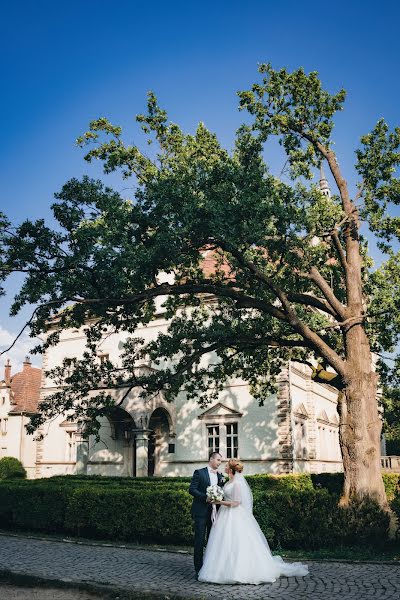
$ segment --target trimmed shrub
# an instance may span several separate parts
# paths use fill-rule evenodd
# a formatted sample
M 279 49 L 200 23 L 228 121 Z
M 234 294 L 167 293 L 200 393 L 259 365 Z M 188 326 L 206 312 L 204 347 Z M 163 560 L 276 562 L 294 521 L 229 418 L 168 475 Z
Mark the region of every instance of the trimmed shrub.
M 302 548 L 313 549 L 334 547 L 338 545 L 381 545 L 388 539 L 389 521 L 389 515 L 380 508 L 377 504 L 370 501 L 366 501 L 343 508 L 338 506 L 338 497 L 324 489 L 286 492 L 261 493 L 254 497 L 254 514 L 272 547 L 277 548 L 298 549 Z
M 26 529 L 104 539 L 122 540 L 134 542 L 149 541 L 167 543 L 193 543 L 193 527 L 190 511 L 192 499 L 187 490 L 187 482 L 168 486 L 161 482 L 146 486 L 144 481 L 137 485 L 100 485 L 92 483 L 67 485 L 48 480 L 34 481 L 24 481 L 0 482 L 0 526 L 9 529 Z M 325 489 L 312 489 L 254 491 L 254 514 L 272 547 L 317 549 L 337 545 L 382 544 L 387 539 L 388 515 L 373 503 L 343 509 L 338 507 L 338 496 Z
M 315 489 L 321 489 L 319 488 L 327 489 L 331 493 L 339 496 L 342 493 L 344 481 L 344 474 L 340 472 L 338 473 L 327 473 L 311 474 L 310 476 L 312 484 Z
M 396 516 L 397 521 L 397 525 L 396 536 L 399 540 L 400 536 L 400 490 L 398 489 L 396 494 L 391 502 L 391 507 Z
M 6 528 L 42 531 L 53 533 L 63 532 L 66 509 L 70 492 L 64 487 L 52 486 L 51 491 L 47 485 L 41 481 L 38 485 L 32 485 L 32 481 L 27 482 L 0 484 L 0 526 Z
M 3 457 L 0 461 L 0 479 L 25 479 L 27 474 L 25 469 L 22 464 L 19 460 L 13 457 Z
M 73 534 L 82 536 L 133 541 L 157 541 L 175 543 L 190 543 L 192 539 L 192 523 L 190 514 L 191 498 L 184 490 L 172 490 L 157 488 L 135 490 L 131 489 L 78 487 L 73 491 L 67 511 L 65 525 L 66 529 Z
M 400 491 L 400 473 L 383 473 L 382 475 L 386 493 L 389 502 L 391 502 Z
M 381 547 L 387 541 L 389 532 L 390 518 L 388 513 L 380 508 L 378 504 L 368 499 L 358 501 L 353 500 L 349 507 L 338 508 L 338 519 L 336 525 L 340 530 L 341 534 L 341 543 L 344 545 L 370 545 L 376 547 Z
M 335 532 L 332 527 L 337 509 L 337 499 L 325 490 L 316 490 L 312 490 L 276 492 L 260 492 L 254 495 L 254 515 L 267 538 L 272 548 L 285 548 L 289 549 L 304 548 L 313 549 L 323 547 L 329 547 L 337 543 Z
M 253 492 L 253 494 L 259 492 L 278 491 L 313 490 L 313 485 L 309 474 L 289 474 L 287 475 L 256 475 L 246 476 L 246 479 Z

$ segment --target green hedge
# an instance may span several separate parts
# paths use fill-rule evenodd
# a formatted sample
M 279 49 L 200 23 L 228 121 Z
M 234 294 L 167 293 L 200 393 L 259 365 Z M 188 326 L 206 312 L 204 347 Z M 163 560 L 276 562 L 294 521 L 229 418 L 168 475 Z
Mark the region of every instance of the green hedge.
M 70 533 L 80 536 L 131 541 L 155 541 L 177 543 L 190 543 L 192 536 L 192 524 L 190 514 L 191 500 L 186 491 L 155 488 L 135 490 L 117 488 L 95 489 L 82 487 L 75 490 L 69 502 L 65 523 L 65 527 Z
M 400 489 L 398 489 L 391 503 L 391 507 L 397 518 L 397 527 L 396 536 L 399 540 L 400 538 Z
M 328 548 L 340 545 L 382 545 L 387 540 L 389 525 L 389 516 L 374 503 L 369 501 L 355 504 L 348 508 L 338 507 L 337 496 L 322 489 L 285 492 L 261 493 L 254 496 L 254 514 L 262 529 L 273 547 L 291 548 L 298 549 L 305 548 L 309 549 Z
M 133 542 L 151 541 L 165 543 L 192 543 L 193 534 L 190 510 L 192 499 L 187 490 L 187 483 L 175 484 L 175 488 L 160 482 L 147 485 L 142 481 L 137 485 L 98 485 L 91 482 L 68 485 L 52 480 L 0 482 L 0 527 L 7 529 L 32 530 L 102 539 L 122 540 Z M 313 549 L 337 545 L 382 544 L 386 540 L 389 521 L 388 515 L 371 503 L 364 503 L 348 509 L 339 508 L 337 503 L 338 497 L 324 489 L 261 490 L 260 480 L 254 483 L 254 514 L 273 548 L 302 548 Z M 298 478 L 295 485 L 301 485 L 302 480 Z
M 334 494 L 339 495 L 342 493 L 344 478 L 343 473 L 322 473 L 318 474 L 313 474 L 310 476 L 314 488 L 323 488 Z M 383 473 L 382 476 L 387 496 L 389 501 L 393 499 L 400 486 L 400 473 Z
M 245 476 L 254 494 L 258 492 L 324 489 L 335 495 L 340 495 L 343 488 L 343 473 L 323 473 L 319 474 L 257 475 Z M 121 477 L 106 477 L 99 475 L 88 476 L 82 475 L 68 475 L 66 476 L 56 476 L 45 480 L 58 485 L 77 485 L 117 486 L 133 488 L 153 486 L 165 486 L 174 488 L 179 487 L 183 489 L 188 489 L 191 477 L 145 477 L 141 478 Z M 383 480 L 388 498 L 391 502 L 400 486 L 400 473 L 383 473 Z

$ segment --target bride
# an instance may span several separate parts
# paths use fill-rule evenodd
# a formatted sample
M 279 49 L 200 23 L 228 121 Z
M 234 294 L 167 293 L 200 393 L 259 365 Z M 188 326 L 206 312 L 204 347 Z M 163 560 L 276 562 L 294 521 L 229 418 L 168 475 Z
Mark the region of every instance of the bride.
M 251 490 L 242 474 L 243 464 L 235 459 L 229 459 L 224 471 L 229 475 L 229 480 L 224 487 L 224 500 L 216 503 L 221 505 L 217 518 L 211 530 L 205 553 L 204 562 L 198 577 L 199 581 L 223 584 L 235 584 L 239 583 L 254 584 L 273 582 L 281 576 L 304 576 L 308 574 L 308 567 L 300 563 L 287 563 L 279 556 L 272 555 L 267 541 L 252 513 L 252 506 L 253 502 Z

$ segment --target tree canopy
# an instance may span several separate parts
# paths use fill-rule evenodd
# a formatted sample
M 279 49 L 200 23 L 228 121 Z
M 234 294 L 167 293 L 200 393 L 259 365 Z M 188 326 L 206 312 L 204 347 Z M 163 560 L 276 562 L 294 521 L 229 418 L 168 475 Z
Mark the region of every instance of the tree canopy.
M 215 135 L 200 122 L 194 134 L 188 134 L 170 120 L 152 92 L 148 96 L 147 113 L 136 118 L 151 144 L 151 152 L 124 142 L 121 128 L 100 117 L 77 142 L 87 149 L 86 161 L 101 160 L 106 174 L 117 170 L 134 185 L 129 198 L 88 177 L 67 181 L 51 206 L 59 227 L 51 228 L 41 218 L 12 227 L 5 218 L 1 220 L 3 252 L 0 265 L 3 278 L 13 272 L 25 272 L 25 280 L 12 306 L 13 316 L 26 304 L 38 305 L 29 324 L 31 335 L 51 332 L 39 351 L 57 342 L 60 329 L 86 325 L 87 349 L 83 357 L 66 361 L 51 373 L 61 388 L 42 402 L 42 413 L 33 419 L 31 429 L 56 414 L 70 410 L 75 418 L 92 420 L 88 427 L 96 428 L 95 417 L 115 401 L 109 389 L 141 386 L 146 394 L 162 389 L 170 400 L 182 391 L 204 405 L 216 398 L 228 377 L 239 376 L 250 383 L 253 395 L 260 403 L 274 391 L 277 376 L 288 359 L 309 363 L 316 380 L 326 381 L 343 391 L 349 380 L 349 331 L 362 328 L 376 356 L 396 350 L 400 333 L 400 272 L 397 252 L 392 245 L 400 236 L 400 219 L 395 212 L 400 200 L 400 179 L 395 175 L 400 161 L 400 128 L 391 131 L 383 119 L 360 142 L 353 165 L 340 165 L 333 144 L 334 119 L 345 103 L 344 89 L 333 95 L 323 88 L 317 72 L 277 70 L 262 64 L 258 81 L 248 90 L 239 92 L 239 105 L 251 118 L 237 130 L 233 151 L 223 148 Z M 107 333 L 120 331 L 130 333 L 118 363 L 94 361 L 99 341 Z M 169 328 L 148 344 L 134 335 L 139 323 L 148 323 L 156 317 L 156 298 L 162 297 Z M 280 178 L 271 174 L 268 165 L 269 138 L 277 138 L 286 155 L 289 177 Z M 324 194 L 313 178 L 322 164 L 336 185 L 331 196 Z M 376 270 L 369 255 L 367 240 L 373 235 L 387 260 Z M 345 181 L 353 168 L 359 177 L 357 189 L 352 196 Z M 146 356 L 155 370 L 140 375 L 134 367 Z M 377 365 L 383 377 L 391 377 L 390 368 L 380 358 Z M 213 269 L 204 269 L 205 255 L 213 256 Z M 213 359 L 205 365 L 201 358 L 211 353 Z

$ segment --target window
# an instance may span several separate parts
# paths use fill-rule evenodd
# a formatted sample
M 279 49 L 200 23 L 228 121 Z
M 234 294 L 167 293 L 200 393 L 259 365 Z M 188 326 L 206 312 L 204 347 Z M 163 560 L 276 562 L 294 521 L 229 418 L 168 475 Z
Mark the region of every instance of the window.
M 64 375 L 66 379 L 70 377 L 72 374 L 74 369 L 73 364 L 73 359 L 68 357 L 64 359 Z
M 308 455 L 307 444 L 307 440 L 306 423 L 302 420 L 295 420 L 294 425 L 294 455 L 296 459 L 307 459 Z
M 227 458 L 238 458 L 238 423 L 231 423 L 226 425 L 226 454 Z
M 109 362 L 109 354 L 102 354 L 98 355 L 98 356 L 101 365 L 105 364 L 108 360 Z
M 318 458 L 321 460 L 326 460 L 328 459 L 327 450 L 328 447 L 326 435 L 327 431 L 325 427 L 326 426 L 320 425 L 318 427 Z
M 69 462 L 76 462 L 76 441 L 75 432 L 71 431 L 67 431 L 66 434 L 67 438 L 66 455 L 66 461 Z
M 0 419 L 0 426 L 1 432 L 4 436 L 7 432 L 8 428 L 8 418 L 2 418 L 4 419 Z
M 208 445 L 208 453 L 215 452 L 220 452 L 220 429 L 219 425 L 207 425 Z
M 168 453 L 175 453 L 175 444 L 171 443 L 169 443 L 168 446 Z

